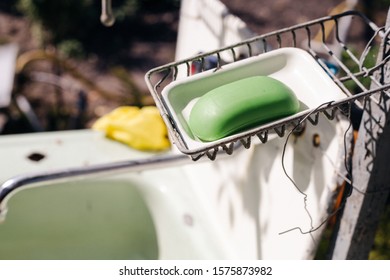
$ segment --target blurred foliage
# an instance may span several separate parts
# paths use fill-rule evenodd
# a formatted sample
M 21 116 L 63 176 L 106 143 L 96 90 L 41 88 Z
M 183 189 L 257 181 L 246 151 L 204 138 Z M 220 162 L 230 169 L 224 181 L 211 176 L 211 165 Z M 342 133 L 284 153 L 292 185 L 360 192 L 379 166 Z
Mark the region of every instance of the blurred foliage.
M 368 69 L 370 69 L 376 65 L 377 56 L 379 48 L 378 46 L 373 46 L 368 52 L 363 62 L 362 66 Z M 359 73 L 360 69 L 359 65 L 344 51 L 342 54 L 342 61 L 352 73 Z M 344 84 L 349 91 L 354 94 L 360 93 L 362 90 L 358 86 L 355 81 L 349 80 L 344 82 Z M 371 83 L 371 79 L 368 77 L 360 76 L 358 79 L 361 84 L 368 89 Z M 351 49 L 353 54 L 358 57 L 358 53 L 355 49 Z M 345 76 L 347 74 L 342 71 L 341 76 Z
M 390 4 L 390 0 L 374 0 L 376 1 L 370 0 L 360 0 L 364 6 L 372 10 L 366 12 L 370 12 L 374 10 L 377 11 L 383 9 L 388 9 Z M 384 11 L 387 12 L 387 10 Z
M 72 39 L 68 39 L 70 40 L 63 40 L 58 43 L 57 47 L 59 51 L 67 56 L 75 58 L 83 58 L 85 55 L 84 49 L 80 41 Z
M 371 2 L 379 8 L 388 8 L 390 4 L 390 0 L 384 0 L 374 1 L 370 0 L 370 2 Z
M 390 258 L 390 205 L 388 205 L 380 221 L 374 242 L 373 247 L 371 253 L 370 251 L 369 259 L 373 259 L 380 260 L 378 259 L 389 260 Z
M 118 0 L 112 1 L 113 7 L 113 12 L 116 18 L 115 25 L 111 28 L 104 27 L 100 22 L 101 5 L 101 1 L 93 0 L 68 0 L 64 1 L 42 0 L 17 0 L 17 9 L 31 20 L 34 34 L 38 38 L 42 45 L 53 44 L 60 47 L 65 54 L 71 56 L 79 56 L 87 52 L 112 52 L 121 46 L 125 46 L 129 43 L 130 37 L 125 35 L 134 30 L 130 27 L 139 24 L 140 19 L 139 16 L 146 12 L 151 12 L 178 9 L 180 2 L 179 0 Z
M 53 40 L 55 43 L 73 36 L 77 38 L 81 35 L 83 29 L 87 30 L 90 29 L 93 22 L 88 19 L 98 16 L 98 11 L 93 4 L 94 0 L 73 0 L 61 1 L 39 0 L 20 0 L 17 7 L 36 25 L 40 28 L 42 32 L 47 31 L 41 39 L 45 42 Z

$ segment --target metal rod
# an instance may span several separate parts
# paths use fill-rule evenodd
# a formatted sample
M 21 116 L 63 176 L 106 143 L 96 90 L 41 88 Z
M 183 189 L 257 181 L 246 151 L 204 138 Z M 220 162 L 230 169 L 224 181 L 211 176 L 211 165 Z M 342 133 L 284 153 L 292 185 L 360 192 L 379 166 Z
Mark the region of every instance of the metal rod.
M 108 27 L 112 26 L 115 22 L 115 18 L 112 11 L 112 5 L 111 0 L 102 0 L 101 9 L 101 14 L 100 19 L 102 24 Z
M 113 163 L 95 165 L 87 167 L 62 169 L 61 170 L 46 172 L 37 172 L 16 176 L 5 181 L 0 188 L 0 222 L 4 219 L 7 211 L 7 202 L 16 192 L 29 187 L 37 186 L 37 184 L 52 183 L 60 181 L 65 179 L 89 177 L 93 175 L 102 174 L 112 174 L 117 173 L 142 171 L 188 163 L 192 163 L 189 157 L 181 154 L 178 155 L 158 156 L 150 158 L 144 159 L 125 161 Z

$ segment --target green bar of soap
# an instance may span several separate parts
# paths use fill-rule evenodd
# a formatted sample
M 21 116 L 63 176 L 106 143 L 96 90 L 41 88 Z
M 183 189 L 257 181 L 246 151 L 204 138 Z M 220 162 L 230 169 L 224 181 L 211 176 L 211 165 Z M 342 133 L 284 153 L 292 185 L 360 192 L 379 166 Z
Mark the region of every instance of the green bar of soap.
M 195 104 L 190 113 L 189 120 L 189 126 L 194 135 L 203 141 L 213 141 L 238 132 L 284 117 L 297 113 L 299 109 L 299 102 L 292 90 L 283 83 L 273 78 L 265 76 L 254 76 L 223 85 L 212 90 L 203 95 Z

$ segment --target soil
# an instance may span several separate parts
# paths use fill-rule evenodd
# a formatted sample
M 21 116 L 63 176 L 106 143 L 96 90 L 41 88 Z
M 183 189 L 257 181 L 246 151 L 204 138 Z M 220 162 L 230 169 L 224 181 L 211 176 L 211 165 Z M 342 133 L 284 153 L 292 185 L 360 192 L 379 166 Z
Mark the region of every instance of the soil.
M 95 84 L 103 91 L 113 93 L 112 97 L 103 96 L 98 89 L 87 87 L 77 81 L 68 73 L 49 63 L 41 62 L 29 69 L 29 73 L 42 74 L 44 78 L 51 79 L 50 73 L 60 74 L 61 82 L 68 85 L 63 93 L 51 85 L 34 82 L 28 83 L 27 87 L 19 88 L 15 86 L 16 90 L 15 94 L 23 94 L 30 102 L 44 130 L 50 130 L 71 129 L 88 127 L 100 116 L 121 105 L 128 105 L 137 100 L 129 98 L 137 93 L 142 96 L 142 104 L 153 104 L 144 82 L 144 74 L 151 68 L 173 61 L 175 53 L 175 45 L 179 16 L 179 9 L 175 10 L 147 13 L 140 16 L 141 20 L 138 26 L 129 26 L 126 36 L 131 40 L 131 44 L 126 44 L 120 52 L 102 55 L 92 54 L 84 59 L 71 59 L 67 62 L 80 73 Z M 272 1 L 264 0 L 221 0 L 231 12 L 241 18 L 255 33 L 260 34 L 296 24 L 327 15 L 337 5 L 343 1 L 337 0 L 322 1 L 290 0 L 276 0 Z M 5 4 L 11 1 L 0 2 L 0 42 L 14 42 L 20 45 L 20 54 L 39 48 L 39 43 L 32 34 L 30 23 L 26 18 L 11 12 Z M 28 132 L 23 128 L 12 130 L 18 132 Z M 74 89 L 84 89 L 85 96 L 79 92 Z M 77 108 L 84 100 L 86 106 Z M 75 118 L 78 122 L 75 126 Z

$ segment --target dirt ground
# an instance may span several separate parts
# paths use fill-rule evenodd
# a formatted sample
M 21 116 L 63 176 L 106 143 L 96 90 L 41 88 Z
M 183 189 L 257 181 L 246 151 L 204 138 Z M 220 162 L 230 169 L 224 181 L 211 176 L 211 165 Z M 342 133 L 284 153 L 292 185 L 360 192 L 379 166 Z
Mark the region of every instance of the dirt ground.
M 41 63 L 33 69 L 35 72 L 60 73 L 62 81 L 66 84 L 72 84 L 71 88 L 62 93 L 53 86 L 35 82 L 29 84 L 28 88 L 19 89 L 17 93 L 24 94 L 31 104 L 41 123 L 44 130 L 55 130 L 88 127 L 100 116 L 121 105 L 128 105 L 133 101 L 127 97 L 134 95 L 134 91 L 143 96 L 143 104 L 153 104 L 144 82 L 144 74 L 151 68 L 173 61 L 175 53 L 175 44 L 180 13 L 179 9 L 158 13 L 147 13 L 143 15 L 139 26 L 133 27 L 129 26 L 127 33 L 122 36 L 131 36 L 132 43 L 123 47 L 120 53 L 107 56 L 90 55 L 85 60 L 69 60 L 72 67 L 103 91 L 113 94 L 110 96 L 100 95 L 99 90 L 84 87 L 82 83 L 71 78 L 69 74 L 54 67 L 49 63 Z M 264 0 L 221 0 L 231 12 L 241 18 L 255 33 L 260 34 L 296 24 L 327 15 L 336 6 L 343 1 L 337 0 L 322 1 L 290 0 L 276 0 L 272 1 Z M 29 21 L 20 16 L 8 12 L 7 8 L 4 3 L 0 5 L 0 42 L 14 42 L 20 45 L 20 54 L 39 48 L 39 44 L 32 34 Z M 83 123 L 72 127 L 67 124 L 77 110 L 77 104 L 80 104 L 80 95 L 74 93 L 74 88 L 83 88 L 86 92 L 85 111 L 82 116 Z M 383 21 L 381 16 L 375 20 Z M 65 121 L 58 120 L 63 116 Z M 59 110 L 60 106 L 64 110 Z

